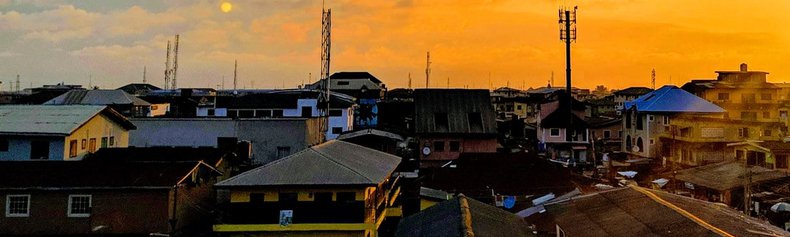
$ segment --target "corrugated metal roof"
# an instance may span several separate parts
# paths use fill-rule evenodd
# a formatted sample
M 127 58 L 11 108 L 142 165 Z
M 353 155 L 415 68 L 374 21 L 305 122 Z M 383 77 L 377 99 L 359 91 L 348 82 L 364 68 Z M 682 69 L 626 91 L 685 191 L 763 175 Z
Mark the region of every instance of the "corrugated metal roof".
M 401 159 L 399 157 L 361 146 L 341 141 L 333 140 L 328 142 L 305 149 L 294 154 L 252 170 L 248 171 L 216 184 L 217 187 L 240 187 L 273 186 L 329 185 L 375 185 L 387 179 L 399 164 Z
M 646 94 L 625 103 L 625 108 L 628 109 L 635 107 L 638 112 L 658 112 L 681 113 L 722 113 L 726 111 L 720 107 L 690 93 L 675 86 L 668 86 L 664 86 L 657 90 Z
M 496 123 L 494 111 L 488 90 L 452 89 L 418 89 L 414 91 L 415 111 L 415 129 L 416 133 L 438 133 L 461 134 L 496 134 Z M 470 113 L 477 113 L 481 116 L 482 126 L 476 127 L 471 126 L 469 118 Z M 436 126 L 436 114 L 447 115 L 447 126 Z
M 713 189 L 723 191 L 743 186 L 744 182 L 745 165 L 741 162 L 735 161 L 729 161 L 678 171 L 675 177 L 678 180 Z M 757 166 L 753 166 L 749 169 L 752 175 L 751 180 L 756 183 L 786 178 L 790 180 L 790 176 L 780 171 L 772 170 Z
M 374 129 L 363 129 L 365 130 L 360 130 L 348 133 L 342 134 L 337 137 L 337 139 L 342 140 L 343 140 L 364 136 L 369 135 L 382 137 L 387 138 L 398 141 L 404 141 L 403 137 L 397 134 L 385 131 Z
M 106 109 L 110 111 L 106 106 L 86 105 L 6 105 L 0 107 L 0 134 L 69 134 L 93 117 Z M 129 128 L 135 128 L 132 124 L 116 112 L 111 112 L 112 116 L 116 121 Z
M 149 105 L 151 104 L 119 89 L 115 90 L 72 90 L 46 102 L 43 104 L 66 105 L 78 104 L 85 105 L 101 105 L 124 104 L 131 104 L 141 106 Z
M 395 236 L 402 237 L 418 237 L 422 236 L 429 237 L 452 237 L 467 236 L 467 232 L 471 232 L 476 236 L 534 236 L 529 229 L 523 219 L 513 214 L 495 207 L 461 195 L 460 196 L 433 206 L 418 213 L 403 219 L 398 226 Z M 465 218 L 471 219 L 471 223 L 466 222 Z

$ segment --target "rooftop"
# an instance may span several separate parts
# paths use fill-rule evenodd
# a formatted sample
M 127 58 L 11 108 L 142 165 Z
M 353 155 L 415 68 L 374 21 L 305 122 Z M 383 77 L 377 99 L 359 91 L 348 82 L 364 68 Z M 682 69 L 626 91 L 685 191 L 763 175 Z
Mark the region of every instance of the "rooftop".
M 631 101 L 625 102 L 625 109 L 636 108 L 637 111 L 642 112 L 678 113 L 722 113 L 726 111 L 720 107 L 690 93 L 675 86 L 667 85 L 659 89 L 641 96 Z
M 645 87 L 630 87 L 614 92 L 613 94 L 617 95 L 632 96 L 640 96 L 648 93 L 653 91 L 653 89 Z
M 290 186 L 335 185 L 358 185 L 369 186 L 378 184 L 389 178 L 392 173 L 401 161 L 399 157 L 347 142 L 334 140 L 308 148 L 291 155 L 238 175 L 216 184 L 216 186 L 225 188 L 236 187 Z
M 478 236 L 533 236 L 523 219 L 513 214 L 462 195 L 457 197 L 440 203 L 411 216 L 405 218 L 400 222 L 396 231 L 395 236 L 401 236 L 418 237 L 416 236 L 447 237 Z
M 422 133 L 466 134 L 496 134 L 496 124 L 494 110 L 490 99 L 488 90 L 470 89 L 418 89 L 414 91 L 415 114 L 415 133 Z M 442 115 L 446 116 L 446 124 L 442 125 L 437 124 L 436 120 L 438 115 Z M 481 122 L 475 126 L 474 121 Z M 474 116 L 480 116 L 479 120 Z
M 0 134 L 10 135 L 66 135 L 70 134 L 94 117 L 102 113 L 109 118 L 127 129 L 134 129 L 135 127 L 128 119 L 106 106 L 90 105 L 2 105 L 0 111 Z
M 103 105 L 126 104 L 131 104 L 137 106 L 146 106 L 151 104 L 122 90 L 117 89 L 115 90 L 72 90 L 50 100 L 43 104 L 62 105 L 72 105 L 76 104 L 83 105 Z
M 726 161 L 723 162 L 677 171 L 675 178 L 682 181 L 709 188 L 721 191 L 727 190 L 743 186 L 744 182 L 745 166 L 742 161 Z M 757 166 L 750 166 L 752 182 L 756 183 L 786 178 L 790 177 L 790 175 L 783 172 L 769 169 Z
M 529 217 L 528 222 L 538 224 L 544 230 L 549 229 L 553 230 L 555 224 L 559 225 L 567 236 L 718 236 L 724 233 L 736 236 L 764 236 L 757 233 L 764 233 L 775 236 L 786 236 L 790 234 L 778 228 L 756 219 L 744 215 L 732 209 L 712 203 L 659 191 L 636 187 L 626 187 L 617 189 L 595 193 L 545 205 L 546 212 Z M 715 231 L 710 228 L 703 226 L 703 222 L 719 230 Z

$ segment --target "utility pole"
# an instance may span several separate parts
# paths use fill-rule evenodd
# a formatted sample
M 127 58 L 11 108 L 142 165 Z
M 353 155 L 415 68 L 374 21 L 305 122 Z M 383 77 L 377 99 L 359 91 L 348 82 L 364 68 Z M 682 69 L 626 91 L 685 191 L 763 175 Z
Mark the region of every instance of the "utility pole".
M 146 66 L 144 66 L 143 79 L 143 84 L 147 83 L 146 78 L 146 70 L 147 72 Z
M 409 71 L 408 78 L 408 89 L 412 89 L 412 81 L 411 74 Z
M 447 77 L 447 89 L 451 88 L 450 87 L 450 77 Z
M 573 11 L 566 9 L 559 9 L 560 39 L 565 43 L 566 53 L 566 85 L 567 101 L 569 108 L 569 122 L 566 131 L 566 141 L 572 141 L 573 131 L 573 108 L 572 103 L 573 101 L 571 87 L 572 89 L 571 78 L 571 55 L 570 51 L 571 49 L 570 44 L 576 41 L 576 12 L 578 7 L 574 6 Z
M 431 71 L 430 67 L 431 63 L 430 58 L 430 53 L 428 50 L 427 54 L 426 67 L 425 71 L 426 75 L 426 88 L 429 88 L 429 79 Z
M 653 68 L 651 72 L 651 77 L 652 89 L 655 90 L 656 74 L 656 72 L 654 68 Z
M 752 174 L 750 168 L 748 164 L 748 154 L 744 154 L 744 189 L 744 214 L 748 216 L 751 216 L 750 209 L 751 211 L 751 190 Z

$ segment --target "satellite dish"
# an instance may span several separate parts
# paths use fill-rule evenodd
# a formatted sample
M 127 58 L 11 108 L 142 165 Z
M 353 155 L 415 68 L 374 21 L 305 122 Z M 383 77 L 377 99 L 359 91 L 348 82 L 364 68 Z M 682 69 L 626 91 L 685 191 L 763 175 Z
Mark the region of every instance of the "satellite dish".
M 513 208 L 516 202 L 516 200 L 515 196 L 506 196 L 503 202 L 504 207 L 508 209 L 509 209 Z
M 637 146 L 633 146 L 632 149 L 633 152 L 640 152 L 640 148 Z
M 430 148 L 426 146 L 426 148 L 425 146 L 422 150 L 422 154 L 426 156 L 431 154 L 431 150 Z

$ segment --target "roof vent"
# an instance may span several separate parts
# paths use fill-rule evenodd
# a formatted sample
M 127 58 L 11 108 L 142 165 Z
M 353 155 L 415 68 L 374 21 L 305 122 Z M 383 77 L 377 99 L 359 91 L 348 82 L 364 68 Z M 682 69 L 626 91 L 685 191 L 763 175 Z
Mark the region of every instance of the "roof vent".
M 742 63 L 741 65 L 740 63 L 740 71 L 742 72 L 746 72 L 747 70 L 747 65 L 746 63 Z

